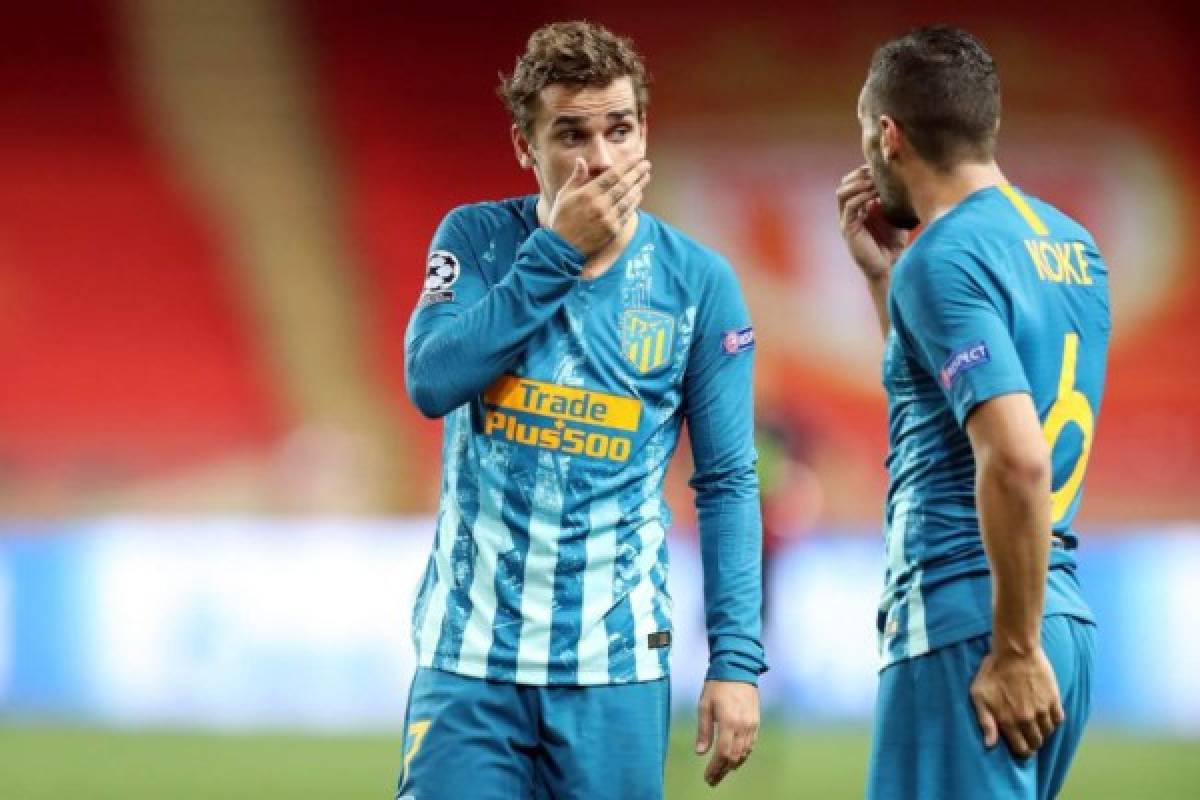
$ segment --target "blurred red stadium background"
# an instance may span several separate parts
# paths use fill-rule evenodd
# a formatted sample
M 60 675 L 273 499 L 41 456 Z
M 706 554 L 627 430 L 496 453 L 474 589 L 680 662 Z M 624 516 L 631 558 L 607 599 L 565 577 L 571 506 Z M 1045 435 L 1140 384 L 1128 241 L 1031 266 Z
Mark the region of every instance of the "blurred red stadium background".
M 1200 60 L 1187 3 L 1120 7 L 1019 0 L 985 12 L 950 3 L 813 7 L 698 2 L 670 11 L 646 3 L 413 6 L 405 3 L 175 3 L 146 1 L 25 4 L 6 10 L 0 50 L 0 351 L 0 512 L 11 517 L 114 511 L 340 513 L 429 512 L 436 499 L 440 426 L 422 419 L 403 396 L 403 329 L 419 288 L 427 241 L 442 215 L 457 204 L 533 191 L 511 154 L 505 113 L 492 91 L 534 27 L 552 19 L 590 17 L 634 38 L 654 74 L 649 147 L 657 168 L 647 207 L 728 254 L 741 272 L 761 336 L 758 413 L 788 465 L 774 486 L 797 507 L 782 512 L 783 525 L 875 523 L 883 491 L 884 405 L 878 382 L 876 334 L 853 270 L 839 249 L 832 195 L 837 178 L 860 161 L 854 101 L 874 45 L 918 22 L 949 21 L 967 26 L 990 46 L 1000 65 L 1006 109 L 1000 161 L 1015 182 L 1084 219 L 1109 255 L 1116 321 L 1108 387 L 1083 508 L 1084 524 L 1200 518 L 1200 289 L 1190 235 L 1200 193 L 1195 76 Z M 684 469 L 672 478 L 673 507 L 687 518 Z

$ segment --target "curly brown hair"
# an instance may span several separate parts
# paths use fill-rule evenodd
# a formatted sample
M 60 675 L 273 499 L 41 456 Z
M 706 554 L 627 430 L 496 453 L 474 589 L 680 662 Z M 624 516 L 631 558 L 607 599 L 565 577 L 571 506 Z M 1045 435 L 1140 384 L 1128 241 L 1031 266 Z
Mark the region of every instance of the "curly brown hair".
M 606 87 L 619 78 L 630 76 L 636 97 L 638 118 L 643 120 L 649 101 L 649 77 L 641 58 L 630 39 L 617 36 L 603 26 L 586 21 L 550 23 L 534 31 L 529 37 L 525 52 L 518 58 L 511 76 L 500 75 L 501 81 L 497 93 L 507 106 L 514 121 L 526 136 L 530 136 L 541 90 L 550 85 L 559 84 L 575 87 Z

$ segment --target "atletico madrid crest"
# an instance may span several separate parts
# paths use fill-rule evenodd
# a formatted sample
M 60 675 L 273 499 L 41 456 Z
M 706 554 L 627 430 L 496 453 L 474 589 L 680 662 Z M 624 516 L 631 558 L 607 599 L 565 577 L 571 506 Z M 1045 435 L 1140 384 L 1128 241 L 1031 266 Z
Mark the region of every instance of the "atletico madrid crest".
M 626 310 L 622 315 L 621 334 L 621 348 L 626 358 L 643 374 L 651 372 L 664 366 L 669 362 L 673 346 L 674 318 L 668 314 L 642 309 Z

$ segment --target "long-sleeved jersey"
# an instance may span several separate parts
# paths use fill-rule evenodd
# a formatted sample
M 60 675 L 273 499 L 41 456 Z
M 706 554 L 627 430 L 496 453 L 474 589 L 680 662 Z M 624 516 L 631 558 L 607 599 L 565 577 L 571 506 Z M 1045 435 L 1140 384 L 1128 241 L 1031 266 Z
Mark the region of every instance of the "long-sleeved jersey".
M 752 380 L 753 330 L 734 272 L 725 260 L 648 213 L 639 211 L 636 233 L 612 267 L 595 279 L 581 278 L 584 256 L 559 236 L 537 224 L 536 195 L 457 208 L 444 219 L 431 244 L 424 288 L 406 335 L 406 377 L 409 396 L 427 417 L 445 417 L 441 498 L 432 553 L 415 603 L 413 631 L 420 665 L 476 677 L 538 685 L 593 685 L 658 679 L 667 673 L 671 618 L 665 535 L 671 518 L 661 493 L 664 475 L 686 419 L 692 447 L 710 655 L 709 678 L 754 682 L 765 667 L 761 638 L 761 523 L 753 441 Z

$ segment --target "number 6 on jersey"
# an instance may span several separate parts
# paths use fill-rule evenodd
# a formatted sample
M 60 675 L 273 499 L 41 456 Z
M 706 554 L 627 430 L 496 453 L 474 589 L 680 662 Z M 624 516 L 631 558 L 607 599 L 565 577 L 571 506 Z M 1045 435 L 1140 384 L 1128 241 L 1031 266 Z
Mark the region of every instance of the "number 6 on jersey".
M 1073 332 L 1065 334 L 1061 369 L 1056 399 L 1048 411 L 1043 426 L 1044 437 L 1052 452 L 1059 438 L 1070 422 L 1079 426 L 1082 436 L 1082 445 L 1069 475 L 1061 487 L 1052 491 L 1052 523 L 1056 524 L 1064 518 L 1081 488 L 1094 434 L 1094 413 L 1086 395 L 1075 386 L 1079 345 L 1079 335 Z

